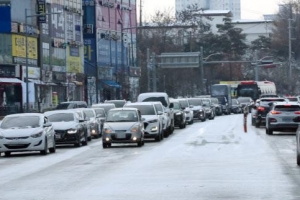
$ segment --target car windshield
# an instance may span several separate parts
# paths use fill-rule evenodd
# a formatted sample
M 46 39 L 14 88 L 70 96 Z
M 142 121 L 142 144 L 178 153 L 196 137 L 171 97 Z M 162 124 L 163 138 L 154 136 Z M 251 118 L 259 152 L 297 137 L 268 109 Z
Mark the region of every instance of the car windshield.
M 54 114 L 48 115 L 48 117 L 49 121 L 54 122 L 67 122 L 74 121 L 74 114 L 72 113 L 56 113 Z
M 199 99 L 188 99 L 189 104 L 195 106 L 201 106 L 202 104 L 201 105 L 201 100 Z
M 173 102 L 173 109 L 176 110 L 181 110 L 181 106 L 180 106 L 179 102 Z
M 138 121 L 137 111 L 125 110 L 120 110 L 114 111 L 116 110 L 111 110 L 110 112 L 109 110 L 106 120 L 106 122 L 134 122 Z
M 125 107 L 127 107 L 137 108 L 139 111 L 140 109 L 141 115 L 154 115 L 156 114 L 155 111 L 154 107 L 151 105 L 129 105 Z
M 238 105 L 238 101 L 236 100 L 232 100 L 232 105 Z
M 102 104 L 100 105 L 94 105 L 91 107 L 96 108 L 103 108 L 104 109 L 107 114 L 109 110 L 116 107 L 113 107 L 115 106 Z
M 274 109 L 274 110 L 279 111 L 300 111 L 300 106 L 298 105 L 276 105 Z
M 214 104 L 218 104 L 218 99 L 211 99 L 211 102 Z
M 111 100 L 104 102 L 107 103 L 111 103 L 115 104 L 115 107 L 118 108 L 123 107 L 124 106 L 126 102 L 124 101 L 116 101 Z
M 152 97 L 146 98 L 142 101 L 145 102 L 157 102 L 157 101 L 161 102 L 163 106 L 168 107 L 168 105 L 166 101 L 165 97 L 161 96 L 163 97 Z
M 160 104 L 155 104 L 155 107 L 157 111 L 159 111 L 163 112 L 163 106 Z
M 202 99 L 203 105 L 208 106 L 210 106 L 210 103 L 209 99 Z
M 105 115 L 105 111 L 101 109 L 94 109 L 96 113 L 97 116 L 104 117 Z
M 59 104 L 56 108 L 57 109 L 68 109 L 71 104 L 72 103 L 63 103 Z
M 1 124 L 1 128 L 3 129 L 18 128 L 34 128 L 39 127 L 40 118 L 37 116 L 16 116 L 14 117 L 8 117 L 4 118 Z
M 94 118 L 95 116 L 94 112 L 91 110 L 84 110 L 84 112 L 86 115 L 86 117 L 90 118 Z
M 241 103 L 250 103 L 251 101 L 251 99 L 249 98 L 238 98 L 238 101 Z
M 182 107 L 186 108 L 189 107 L 188 104 L 187 100 L 179 100 L 179 104 L 180 103 Z

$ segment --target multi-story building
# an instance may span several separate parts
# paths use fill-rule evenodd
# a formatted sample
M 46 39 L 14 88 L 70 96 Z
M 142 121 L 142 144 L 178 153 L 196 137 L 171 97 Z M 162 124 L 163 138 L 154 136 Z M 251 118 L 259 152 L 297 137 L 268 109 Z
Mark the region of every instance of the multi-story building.
M 82 100 L 84 97 L 84 84 L 85 76 L 83 72 L 83 53 L 82 20 L 82 5 L 81 0 L 0 0 L 1 17 L 0 22 L 0 71 L 2 71 L 0 82 L 0 104 L 8 106 L 18 106 L 20 112 L 25 105 L 27 109 L 32 109 L 41 111 L 47 108 L 54 107 L 59 101 L 72 100 Z
M 116 0 L 112 1 L 104 0 L 97 1 L 89 0 L 83 0 L 84 20 L 84 32 L 85 54 L 85 71 L 88 77 L 88 86 L 87 91 L 88 102 L 91 103 L 108 99 L 129 99 L 136 87 L 135 80 L 139 78 L 134 73 L 139 69 L 136 65 L 136 29 L 137 25 L 136 18 L 136 0 Z
M 241 17 L 241 0 L 192 0 L 188 1 L 184 0 L 176 0 L 175 5 L 175 9 L 178 13 L 179 12 L 185 9 L 190 5 L 197 4 L 199 8 L 203 8 L 205 10 L 230 10 L 232 14 L 233 19 L 240 19 Z

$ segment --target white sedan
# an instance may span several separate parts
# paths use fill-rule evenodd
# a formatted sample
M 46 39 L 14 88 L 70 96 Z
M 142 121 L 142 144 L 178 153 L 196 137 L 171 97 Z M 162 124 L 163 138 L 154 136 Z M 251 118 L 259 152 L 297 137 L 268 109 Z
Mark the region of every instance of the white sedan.
M 51 123 L 43 114 L 35 113 L 26 113 L 22 114 L 13 114 L 5 116 L 0 126 L 0 155 L 4 152 L 5 156 L 10 156 L 12 152 L 35 151 L 40 151 L 41 155 L 46 155 L 50 150 L 50 153 L 55 153 L 56 149 L 55 138 L 55 133 Z

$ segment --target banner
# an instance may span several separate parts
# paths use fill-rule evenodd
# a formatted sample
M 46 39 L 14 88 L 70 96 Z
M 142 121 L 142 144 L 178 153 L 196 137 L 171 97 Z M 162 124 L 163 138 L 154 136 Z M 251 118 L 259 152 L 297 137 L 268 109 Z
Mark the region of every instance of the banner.
M 26 43 L 26 37 L 24 36 L 18 35 L 14 35 L 13 33 L 12 38 L 12 55 L 16 57 L 26 58 L 26 46 L 25 41 Z M 36 59 L 36 61 L 38 57 L 37 44 L 37 38 L 27 37 L 28 45 L 28 58 L 31 59 Z
M 67 72 L 74 73 L 83 73 L 83 69 L 82 60 L 79 49 L 77 52 L 76 48 L 71 47 L 67 47 Z M 77 54 L 74 53 L 78 53 L 78 56 L 73 56 Z

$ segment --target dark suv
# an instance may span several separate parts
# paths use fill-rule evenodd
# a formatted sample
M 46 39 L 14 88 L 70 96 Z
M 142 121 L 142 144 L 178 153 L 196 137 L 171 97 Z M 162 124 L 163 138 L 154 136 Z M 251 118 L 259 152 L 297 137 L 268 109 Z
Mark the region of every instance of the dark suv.
M 83 108 L 87 108 L 87 103 L 84 101 L 69 101 L 65 102 L 61 102 L 58 106 L 57 104 L 56 110 L 69 109 Z
M 252 124 L 254 127 L 254 124 L 257 128 L 261 126 L 261 125 L 265 125 L 266 121 L 266 116 L 270 110 L 270 109 L 274 102 L 284 102 L 287 100 L 284 98 L 276 98 L 273 97 L 269 98 L 262 98 L 257 100 L 256 103 L 251 111 L 252 120 Z

